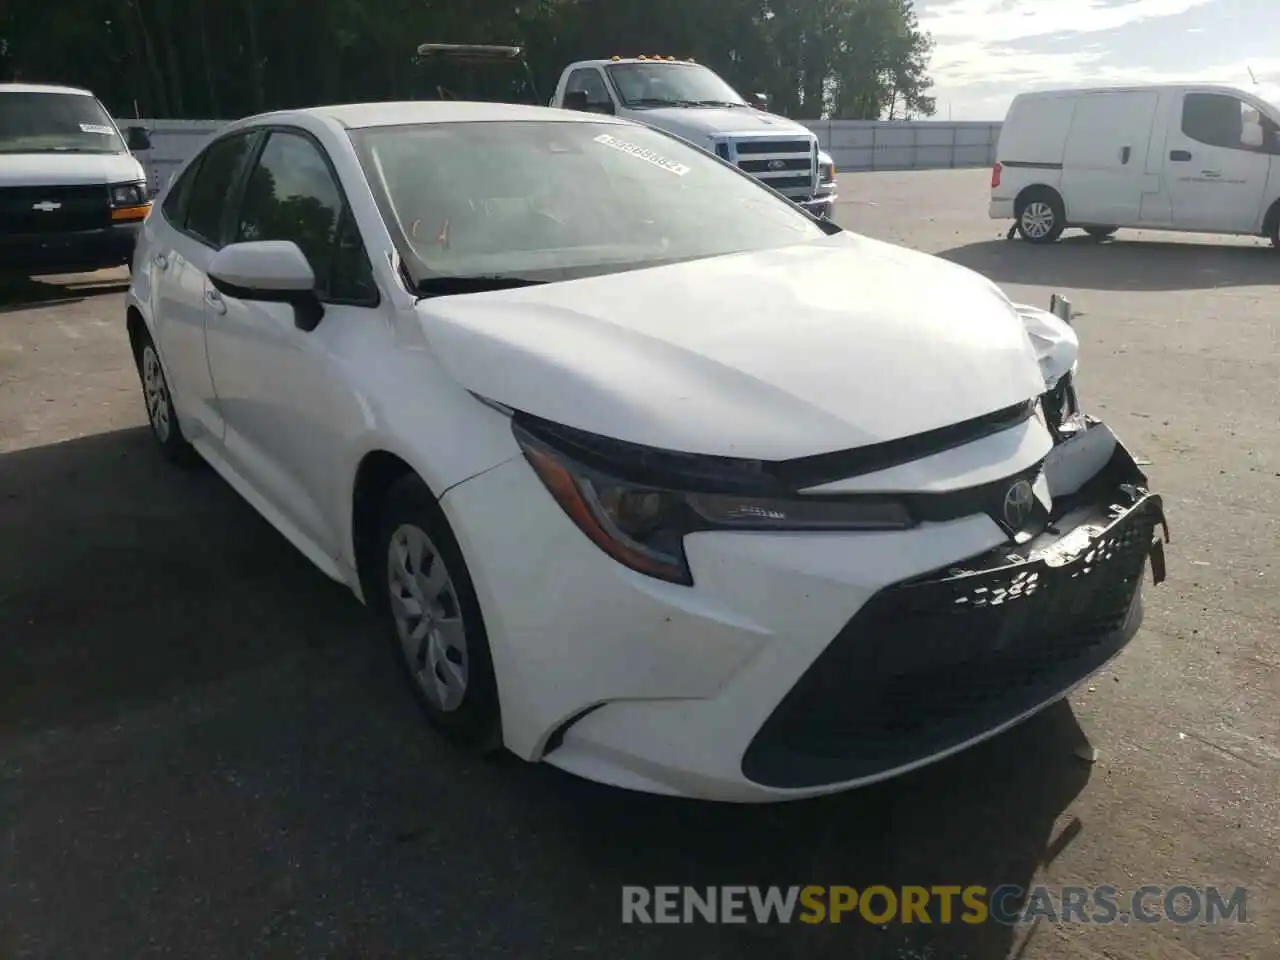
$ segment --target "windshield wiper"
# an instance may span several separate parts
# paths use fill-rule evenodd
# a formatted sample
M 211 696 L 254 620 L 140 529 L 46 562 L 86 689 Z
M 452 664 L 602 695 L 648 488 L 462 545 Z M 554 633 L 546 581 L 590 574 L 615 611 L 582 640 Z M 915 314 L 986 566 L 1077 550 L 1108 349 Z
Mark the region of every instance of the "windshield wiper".
M 688 107 L 701 105 L 698 101 L 678 99 L 647 97 L 645 98 L 636 98 L 628 101 L 628 106 L 673 106 Z
M 491 274 L 454 276 L 444 275 L 425 277 L 415 283 L 415 292 L 421 296 L 441 296 L 484 292 L 543 285 L 548 281 L 518 276 Z
M 698 106 L 721 107 L 729 108 L 738 107 L 745 107 L 749 105 L 743 102 L 739 102 L 720 100 L 700 100 L 692 102 Z

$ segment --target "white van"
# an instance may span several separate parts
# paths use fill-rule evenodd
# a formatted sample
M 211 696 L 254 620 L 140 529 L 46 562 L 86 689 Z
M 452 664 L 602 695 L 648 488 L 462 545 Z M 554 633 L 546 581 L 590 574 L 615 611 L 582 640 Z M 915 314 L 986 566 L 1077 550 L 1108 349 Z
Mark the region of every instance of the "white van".
M 89 271 L 130 263 L 137 229 L 150 211 L 150 195 L 144 170 L 132 151 L 149 149 L 149 137 L 142 127 L 129 127 L 124 136 L 106 109 L 89 91 L 67 87 L 0 83 L 0 273 L 27 275 Z
M 1267 236 L 1280 247 L 1280 168 L 1272 162 L 1280 152 L 1280 112 L 1257 96 L 1235 88 L 1215 85 L 1147 85 L 1142 86 L 1034 92 L 1015 97 L 1002 128 L 991 183 L 990 218 L 1013 221 L 1020 236 L 1031 243 L 1052 243 L 1069 227 L 1081 228 L 1101 240 L 1121 227 Z

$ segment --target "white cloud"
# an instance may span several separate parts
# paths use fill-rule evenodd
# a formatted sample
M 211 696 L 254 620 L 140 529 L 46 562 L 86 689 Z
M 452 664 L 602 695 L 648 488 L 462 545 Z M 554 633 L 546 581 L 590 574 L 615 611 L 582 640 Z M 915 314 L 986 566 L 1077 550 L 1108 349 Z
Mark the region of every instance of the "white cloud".
M 1185 14 L 1211 4 L 1215 0 L 1138 0 L 1106 4 L 1101 0 L 936 0 L 920 11 L 921 26 L 933 35 L 936 45 L 930 69 L 940 118 L 971 119 L 1000 119 L 1014 94 L 1027 90 L 1066 86 L 1197 81 L 1249 86 L 1249 67 L 1262 81 L 1280 79 L 1280 59 L 1264 59 L 1216 64 L 1174 74 L 1144 66 L 1140 55 L 1108 60 L 1112 52 L 1099 36 L 1138 23 Z M 1255 91 L 1276 101 L 1280 84 L 1265 83 Z M 1036 50 L 1027 49 L 1026 40 L 1036 39 Z M 1022 40 L 1021 50 L 1009 45 Z
M 921 25 L 941 42 L 945 38 L 1001 42 L 1060 33 L 1089 33 L 1111 30 L 1141 21 L 1179 15 L 1212 2 L 1212 0 L 1132 0 L 1121 5 L 1105 5 L 1099 0 L 946 0 L 926 8 L 920 17 Z

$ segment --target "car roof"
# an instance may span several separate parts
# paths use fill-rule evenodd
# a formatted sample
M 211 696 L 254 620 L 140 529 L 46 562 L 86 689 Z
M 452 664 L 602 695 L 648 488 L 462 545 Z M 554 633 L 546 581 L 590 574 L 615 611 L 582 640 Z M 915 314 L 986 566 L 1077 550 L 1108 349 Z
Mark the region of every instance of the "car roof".
M 464 122 L 504 122 L 527 121 L 558 122 L 623 122 L 607 116 L 521 104 L 463 101 L 403 101 L 332 105 L 263 114 L 241 120 L 241 125 L 281 122 L 302 116 L 310 116 L 335 122 L 348 129 L 355 129 L 396 125 Z
M 55 85 L 16 83 L 0 83 L 0 93 L 58 93 L 93 97 L 92 92 L 86 89 Z

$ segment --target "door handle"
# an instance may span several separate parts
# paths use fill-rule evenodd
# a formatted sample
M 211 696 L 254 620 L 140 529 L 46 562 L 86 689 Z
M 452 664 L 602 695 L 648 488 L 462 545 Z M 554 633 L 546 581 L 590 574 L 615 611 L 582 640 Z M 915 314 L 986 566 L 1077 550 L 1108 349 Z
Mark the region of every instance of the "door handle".
M 152 261 L 153 265 L 158 269 L 162 271 L 168 269 L 169 263 L 168 258 L 162 253 L 158 253 L 153 256 Z
M 1121 150 L 1121 164 L 1127 165 L 1131 156 L 1131 146 L 1124 146 Z
M 1169 158 L 1171 161 L 1182 162 L 1186 162 L 1191 160 L 1192 156 L 1189 151 L 1181 150 L 1174 150 L 1169 153 Z
M 206 290 L 205 297 L 206 301 L 214 311 L 219 314 L 224 314 L 228 311 L 226 304 L 219 293 L 214 289 L 211 288 Z

